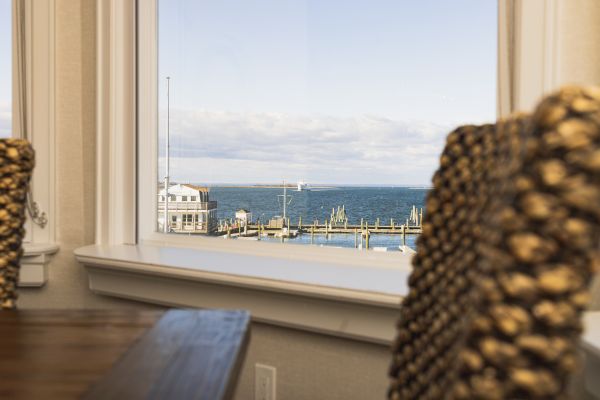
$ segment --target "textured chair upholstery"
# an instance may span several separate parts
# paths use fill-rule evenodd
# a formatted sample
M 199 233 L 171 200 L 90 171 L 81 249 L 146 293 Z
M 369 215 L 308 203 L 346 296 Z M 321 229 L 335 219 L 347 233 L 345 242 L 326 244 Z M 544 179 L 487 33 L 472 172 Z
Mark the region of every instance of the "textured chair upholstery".
M 34 153 L 28 142 L 24 140 L 14 139 L 1 139 L 0 144 L 0 309 L 10 309 L 15 307 L 16 296 L 16 287 L 18 280 L 19 264 L 22 253 L 22 242 L 24 235 L 24 230 L 26 203 L 26 196 L 31 175 L 34 164 Z
M 543 100 L 532 115 L 519 115 L 493 125 L 463 126 L 450 133 L 426 203 L 426 213 L 409 282 L 410 291 L 402 303 L 390 371 L 392 381 L 389 391 L 390 399 L 506 399 L 567 398 L 568 377 L 578 366 L 577 347 L 581 329 L 580 315 L 588 301 L 588 284 L 600 265 L 600 90 L 569 87 Z

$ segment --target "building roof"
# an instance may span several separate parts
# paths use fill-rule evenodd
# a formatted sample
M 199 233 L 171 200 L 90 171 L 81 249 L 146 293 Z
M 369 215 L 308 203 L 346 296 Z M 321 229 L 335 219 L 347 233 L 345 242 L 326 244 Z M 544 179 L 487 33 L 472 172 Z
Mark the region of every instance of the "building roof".
M 200 186 L 189 184 L 183 184 L 181 185 L 197 191 L 207 193 L 209 192 L 209 188 L 207 187 Z
M 177 185 L 170 186 L 168 191 L 170 195 L 185 195 L 192 196 L 197 195 L 201 193 L 208 193 L 210 188 L 205 187 L 197 186 L 189 184 L 175 184 Z M 159 195 L 164 195 L 165 191 L 164 187 L 159 190 Z

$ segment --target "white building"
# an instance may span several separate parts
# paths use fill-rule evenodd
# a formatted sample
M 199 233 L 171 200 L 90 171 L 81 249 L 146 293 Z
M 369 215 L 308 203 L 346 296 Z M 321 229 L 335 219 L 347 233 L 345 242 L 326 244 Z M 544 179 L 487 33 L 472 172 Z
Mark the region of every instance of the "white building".
M 244 209 L 240 209 L 236 211 L 235 216 L 236 220 L 240 222 L 243 226 L 248 224 L 252 222 L 252 213 L 249 211 Z
M 168 209 L 169 231 L 179 233 L 213 233 L 217 228 L 217 202 L 209 200 L 209 188 L 187 184 L 176 184 L 169 187 L 168 194 Z M 165 203 L 165 191 L 164 187 L 159 190 L 158 197 L 158 214 L 159 230 L 164 231 Z

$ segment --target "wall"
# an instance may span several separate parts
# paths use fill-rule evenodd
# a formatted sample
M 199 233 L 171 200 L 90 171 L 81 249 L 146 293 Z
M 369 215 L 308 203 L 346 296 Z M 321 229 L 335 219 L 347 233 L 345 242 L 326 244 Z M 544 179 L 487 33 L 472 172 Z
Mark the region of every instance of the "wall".
M 253 323 L 251 334 L 251 340 L 244 367 L 238 385 L 235 400 L 254 400 L 254 364 L 259 363 L 276 367 L 277 399 L 292 400 L 355 400 L 384 399 L 388 384 L 387 372 L 391 359 L 389 347 L 266 325 Z
M 600 85 L 600 3 L 596 0 L 560 0 L 559 6 L 557 56 L 558 56 L 557 77 L 560 84 Z

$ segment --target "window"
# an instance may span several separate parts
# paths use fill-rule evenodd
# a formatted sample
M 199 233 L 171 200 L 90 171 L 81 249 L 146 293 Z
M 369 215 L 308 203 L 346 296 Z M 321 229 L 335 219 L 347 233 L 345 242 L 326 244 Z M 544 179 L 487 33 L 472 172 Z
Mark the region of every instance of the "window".
M 410 273 L 409 257 L 398 257 L 393 253 L 361 253 L 341 249 L 313 249 L 309 246 L 277 245 L 240 240 L 218 240 L 189 233 L 166 235 L 156 231 L 157 182 L 165 182 L 165 67 L 155 70 L 164 58 L 165 15 L 176 15 L 181 24 L 192 19 L 207 26 L 209 34 L 195 39 L 202 50 L 204 40 L 221 40 L 222 46 L 203 53 L 212 56 L 196 71 L 200 77 L 211 66 L 214 85 L 221 87 L 224 100 L 233 96 L 224 90 L 236 82 L 236 70 L 249 91 L 265 90 L 248 72 L 260 73 L 260 67 L 244 72 L 243 54 L 261 55 L 247 47 L 226 21 L 187 15 L 178 1 L 157 1 L 137 1 L 138 15 L 134 16 L 130 2 L 99 2 L 103 17 L 98 24 L 99 53 L 97 70 L 119 82 L 138 82 L 137 112 L 124 111 L 113 124 L 112 107 L 99 108 L 98 118 L 108 133 L 98 138 L 102 144 L 117 143 L 119 153 L 98 152 L 98 159 L 123 174 L 110 174 L 108 168 L 99 171 L 98 180 L 105 183 L 114 201 L 101 202 L 105 193 L 99 193 L 99 215 L 116 215 L 97 224 L 112 234 L 100 242 L 117 249 L 107 256 L 106 247 L 78 249 L 76 257 L 86 264 L 91 282 L 98 291 L 119 296 L 193 307 L 237 307 L 249 309 L 255 318 L 282 325 L 389 343 L 394 334 L 393 325 L 397 317 L 398 296 L 404 296 L 400 285 Z M 407 123 L 418 121 L 440 110 L 455 117 L 456 123 L 493 119 L 475 111 L 494 102 L 486 93 L 493 90 L 496 42 L 488 37 L 495 34 L 497 19 L 482 11 L 483 3 L 495 8 L 495 2 L 457 1 L 451 3 L 430 1 L 421 13 L 411 12 L 421 3 L 399 0 L 407 11 L 394 22 L 411 28 L 405 36 L 395 39 L 419 43 L 421 49 L 403 57 L 404 66 L 391 65 L 378 71 L 384 76 L 402 77 L 399 94 L 414 101 L 392 102 L 388 82 L 378 85 L 367 80 L 363 85 L 383 94 L 396 109 L 407 110 Z M 185 135 L 185 123 L 176 127 L 174 114 L 171 120 L 171 181 L 210 186 L 210 201 L 216 200 L 215 184 L 229 190 L 233 183 L 218 182 L 232 172 L 259 176 L 246 160 L 270 149 L 270 161 L 285 159 L 287 167 L 300 169 L 303 156 L 327 160 L 332 148 L 325 145 L 337 137 L 333 131 L 313 139 L 312 154 L 294 154 L 293 146 L 306 142 L 304 136 L 294 135 L 286 147 L 274 148 L 278 135 L 252 137 L 256 124 L 248 124 L 249 134 L 230 140 L 226 128 L 236 128 L 237 124 L 222 123 L 206 137 Z M 547 13 L 545 2 L 518 2 L 519 32 L 525 37 L 499 36 L 505 46 L 509 37 L 523 50 L 519 56 L 500 59 L 521 76 L 551 76 L 542 66 L 547 65 L 548 55 L 556 45 L 556 37 L 546 38 L 543 33 L 557 14 Z M 398 146 L 386 143 L 389 160 L 403 160 L 406 154 L 422 156 L 414 167 L 434 169 L 438 161 L 426 156 L 436 152 L 444 134 L 423 128 L 419 141 Z M 247 2 L 255 8 L 247 13 L 241 0 L 228 10 L 228 16 L 237 16 L 249 34 L 257 33 L 251 25 L 262 25 L 261 15 L 281 20 L 273 2 Z M 357 13 L 354 1 L 344 2 L 325 2 L 337 11 L 327 13 L 324 25 L 337 29 L 341 19 Z M 499 84 L 511 89 L 501 98 L 539 98 L 543 91 L 540 85 L 514 88 L 509 79 L 499 73 Z M 335 90 L 344 91 L 338 79 L 352 69 L 361 69 L 367 65 L 368 58 L 351 63 L 334 62 L 334 70 L 324 68 Z M 99 91 L 110 104 L 128 106 L 133 85 L 122 92 L 110 91 L 108 81 L 100 81 Z M 201 169 L 187 161 L 202 160 L 202 153 L 187 144 L 220 138 L 204 157 L 216 159 Z M 217 199 L 220 213 L 226 207 L 247 209 L 255 214 L 253 220 L 266 221 L 266 217 L 231 197 Z M 194 70 L 185 60 L 184 45 L 171 42 L 173 62 L 185 70 Z M 350 135 L 337 139 L 336 157 L 355 150 Z M 320 3 L 305 2 L 306 6 L 290 10 L 302 17 L 313 18 Z M 263 181 L 270 174 L 284 175 L 281 162 L 262 163 Z M 371 160 L 378 156 L 365 150 L 361 165 L 364 173 L 371 173 Z M 179 78 L 170 70 L 172 100 L 177 103 Z M 136 216 L 139 240 L 132 232 L 122 216 Z M 340 163 L 322 173 L 333 178 L 348 166 Z M 137 53 L 124 51 L 120 40 L 112 40 L 113 34 L 131 49 L 134 35 L 138 41 Z M 285 72 L 284 68 L 262 71 L 275 81 Z M 509 13 L 500 12 L 502 30 L 513 22 Z M 290 36 L 285 22 L 275 32 L 289 42 Z M 123 262 L 123 252 L 127 252 L 127 264 L 137 266 L 136 271 L 115 266 Z M 214 207 L 206 214 L 219 222 L 226 222 Z M 308 297 L 316 302 L 301 313 L 296 312 Z M 196 182 L 177 175 L 185 172 L 205 178 Z M 419 81 L 414 74 L 420 68 L 428 73 L 426 81 Z M 416 105 L 429 102 L 430 113 L 417 112 Z M 218 57 L 231 60 L 229 70 L 214 61 Z M 133 67 L 132 53 L 140 56 L 136 77 Z M 373 99 L 360 89 L 359 93 L 368 107 Z M 137 172 L 129 164 L 133 154 L 138 156 Z M 371 49 L 386 58 L 385 48 L 375 45 Z M 344 92 L 341 105 L 357 98 Z M 332 45 L 333 39 L 313 34 L 325 44 Z M 137 124 L 137 148 L 133 147 L 134 131 L 134 119 Z M 400 175 L 407 179 L 417 175 L 415 169 Z M 217 79 L 219 71 L 229 74 L 233 79 Z M 128 184 L 136 173 L 139 177 L 137 187 Z M 301 179 L 311 184 L 317 181 L 303 173 Z M 385 135 L 370 135 L 376 145 Z M 350 51 L 334 54 L 331 45 L 332 56 L 341 59 Z M 352 37 L 360 51 L 363 39 Z M 454 89 L 442 91 L 445 79 Z M 282 86 L 291 99 L 296 91 Z M 205 105 L 190 113 L 201 116 Z M 199 192 L 203 202 L 208 201 L 208 193 Z M 325 96 L 313 104 L 330 103 Z M 247 294 L 239 297 L 241 281 Z M 277 312 L 263 305 L 278 304 Z M 138 32 L 132 30 L 133 21 L 138 21 Z M 210 103 L 204 92 L 195 94 Z M 240 54 L 228 57 L 228 49 Z M 547 87 L 556 87 L 558 81 L 551 81 Z M 267 44 L 274 35 L 264 35 Z M 430 31 L 437 22 L 442 28 Z M 283 48 L 281 59 L 289 56 Z M 298 63 L 303 69 L 312 65 Z M 201 132 L 209 132 L 205 123 Z M 110 280 L 104 269 L 110 268 Z M 164 286 L 157 292 L 157 282 Z M 516 111 L 512 104 L 507 111 Z M 158 50 L 156 36 L 161 40 Z M 157 113 L 161 110 L 160 125 Z
M 0 138 L 10 137 L 12 134 L 12 36 L 11 5 L 11 0 L 0 0 Z
M 185 201 L 183 202 L 187 201 L 187 196 L 182 196 L 182 201 Z
M 495 121 L 496 95 L 497 3 L 468 0 L 432 5 L 426 2 L 390 1 L 376 4 L 366 0 L 341 1 L 291 0 L 280 2 L 257 0 L 226 3 L 215 1 L 159 0 L 157 17 L 158 33 L 158 70 L 156 79 L 158 108 L 156 189 L 168 179 L 170 187 L 186 182 L 206 196 L 206 235 L 236 238 L 244 235 L 259 240 L 391 251 L 410 251 L 419 233 L 425 196 L 447 133 L 459 124 Z M 256 216 L 246 229 L 234 236 L 228 235 L 241 208 Z M 155 211 L 157 232 L 164 217 Z
M 189 226 L 193 225 L 193 215 L 191 214 L 184 214 L 183 217 L 183 224 L 187 226 Z
M 194 202 L 197 201 L 197 196 L 191 196 L 190 199 L 190 201 Z
M 177 201 L 176 200 L 176 196 L 174 195 L 169 195 L 169 200 L 173 202 Z

